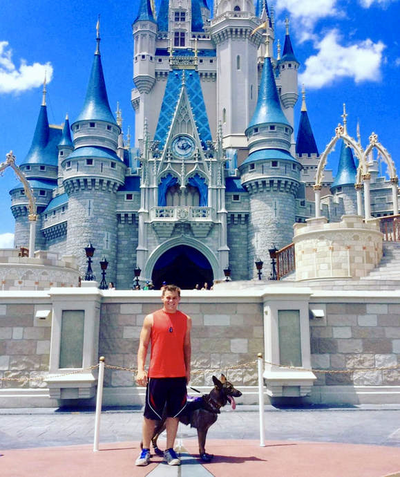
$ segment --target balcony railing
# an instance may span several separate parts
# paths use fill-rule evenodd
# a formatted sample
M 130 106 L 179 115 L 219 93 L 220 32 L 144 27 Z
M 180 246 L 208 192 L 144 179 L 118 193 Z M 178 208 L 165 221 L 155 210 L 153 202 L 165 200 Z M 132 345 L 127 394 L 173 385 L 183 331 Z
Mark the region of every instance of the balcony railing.
M 380 220 L 380 230 L 383 234 L 383 241 L 400 241 L 400 215 L 391 216 L 383 217 Z
M 151 209 L 150 214 L 150 219 L 153 221 L 213 221 L 213 209 L 210 207 L 182 206 L 166 206 L 164 207 L 155 207 Z
M 277 280 L 279 280 L 286 275 L 295 270 L 295 251 L 294 242 L 277 251 L 276 254 Z

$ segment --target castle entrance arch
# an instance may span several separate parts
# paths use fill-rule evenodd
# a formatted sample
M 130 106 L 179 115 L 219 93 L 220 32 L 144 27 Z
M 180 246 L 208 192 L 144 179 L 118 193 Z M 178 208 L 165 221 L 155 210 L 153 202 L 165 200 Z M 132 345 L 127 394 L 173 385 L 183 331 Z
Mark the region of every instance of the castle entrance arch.
M 152 276 L 152 280 L 155 288 L 159 289 L 164 281 L 168 284 L 174 284 L 183 289 L 193 289 L 198 283 L 202 287 L 206 281 L 210 287 L 212 285 L 214 277 L 213 271 L 210 263 L 205 255 L 195 248 L 185 245 L 178 245 L 169 249 L 160 256 L 153 267 Z

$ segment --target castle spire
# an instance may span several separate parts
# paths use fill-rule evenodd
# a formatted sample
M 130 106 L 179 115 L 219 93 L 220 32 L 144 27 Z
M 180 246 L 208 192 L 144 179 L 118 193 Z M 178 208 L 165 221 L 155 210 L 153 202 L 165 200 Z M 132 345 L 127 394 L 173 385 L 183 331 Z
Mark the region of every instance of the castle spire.
M 69 120 L 68 114 L 67 113 L 65 120 L 62 132 L 62 136 L 61 140 L 58 145 L 59 147 L 61 146 L 73 148 L 73 144 L 71 136 Z
M 109 122 L 115 124 L 115 120 L 109 105 L 105 82 L 101 59 L 100 48 L 99 19 L 96 26 L 96 39 L 97 45 L 88 86 L 85 100 L 83 108 L 76 121 L 93 120 L 97 120 Z
M 289 20 L 287 17 L 285 21 L 286 26 L 286 30 L 285 41 L 283 50 L 282 61 L 294 61 L 298 63 L 299 63 L 294 54 L 294 52 L 289 32 Z
M 303 84 L 302 93 L 302 105 L 299 125 L 297 137 L 296 142 L 296 155 L 309 154 L 319 154 L 318 150 L 308 115 L 306 103 L 306 98 L 304 85 Z
M 46 72 L 45 75 L 43 85 L 43 91 L 42 102 L 42 106 L 46 106 L 46 96 L 47 92 L 46 85 Z
M 338 171 L 334 181 L 331 186 L 331 191 L 340 186 L 349 185 L 354 185 L 356 181 L 357 170 L 351 148 L 346 146 L 345 142 L 342 141 L 340 156 L 339 160 Z
M 154 16 L 154 12 L 153 7 L 154 3 L 150 0 L 140 0 L 138 14 L 136 18 L 133 23 L 135 23 L 139 21 L 150 21 L 156 23 Z

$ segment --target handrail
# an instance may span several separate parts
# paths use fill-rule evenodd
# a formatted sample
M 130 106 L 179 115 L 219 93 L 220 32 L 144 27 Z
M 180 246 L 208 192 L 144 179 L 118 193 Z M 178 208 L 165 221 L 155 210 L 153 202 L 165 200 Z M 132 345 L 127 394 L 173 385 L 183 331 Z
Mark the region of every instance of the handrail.
M 400 215 L 394 215 L 390 216 L 380 217 L 380 230 L 383 234 L 383 241 L 390 241 L 395 242 L 400 241 Z
M 295 270 L 295 250 L 294 243 L 291 243 L 276 252 L 277 274 L 277 280 L 279 280 L 286 275 Z

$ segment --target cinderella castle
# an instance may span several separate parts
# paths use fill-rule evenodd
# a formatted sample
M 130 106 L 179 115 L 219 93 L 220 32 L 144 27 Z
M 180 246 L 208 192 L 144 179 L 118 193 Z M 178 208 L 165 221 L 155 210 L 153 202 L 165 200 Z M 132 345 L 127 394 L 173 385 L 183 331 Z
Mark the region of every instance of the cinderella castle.
M 78 117 L 65 120 L 62 128 L 48 123 L 45 88 L 31 148 L 20 166 L 34 193 L 38 209 L 35 248 L 77 258 L 83 276 L 86 265 L 85 248 L 90 242 L 95 247 L 94 272 L 100 277 L 99 261 L 104 255 L 109 263 L 106 277 L 120 289 L 131 289 L 136 274 L 140 282 L 152 281 L 157 289 L 165 280 L 190 289 L 196 285 L 223 279 L 228 269 L 233 280 L 250 280 L 257 276 L 255 261 L 264 261 L 264 276 L 269 277 L 269 249 L 285 247 L 293 241 L 293 224 L 304 222 L 315 215 L 314 184 L 320 156 L 308 114 L 304 89 L 299 99 L 298 75 L 300 64 L 292 45 L 288 19 L 282 49 L 275 35 L 275 18 L 266 0 L 216 0 L 212 17 L 206 0 L 162 0 L 156 13 L 152 0 L 141 0 L 133 25 L 134 48 L 133 61 L 134 72 L 131 102 L 135 112 L 135 144 L 125 139 L 119 107 L 115 117 L 109 104 L 102 64 L 99 32 L 85 99 Z M 337 172 L 325 171 L 321 188 L 321 214 L 334 223 L 344 215 L 357 214 L 356 184 L 357 166 L 351 149 L 342 144 Z M 368 162 L 371 179 L 371 216 L 376 217 L 394 214 L 391 182 L 380 175 L 378 160 L 371 155 Z M 29 237 L 28 200 L 21 184 L 10 191 L 15 222 L 15 247 L 27 246 Z M 295 108 L 301 106 L 300 121 L 295 125 Z

